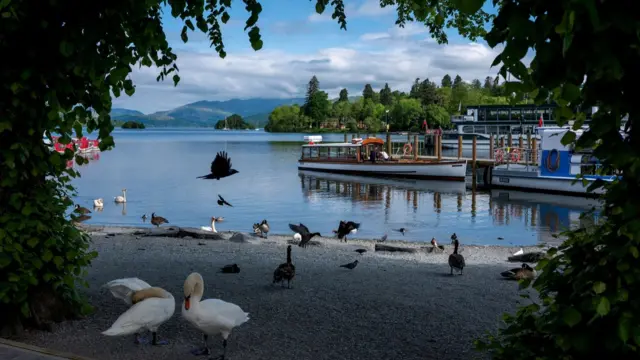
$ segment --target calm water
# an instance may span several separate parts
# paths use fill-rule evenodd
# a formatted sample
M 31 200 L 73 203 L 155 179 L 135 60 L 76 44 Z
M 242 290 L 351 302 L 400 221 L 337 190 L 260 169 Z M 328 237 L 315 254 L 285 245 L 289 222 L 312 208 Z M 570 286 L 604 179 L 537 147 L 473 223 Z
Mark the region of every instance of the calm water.
M 529 245 L 555 241 L 550 234 L 577 223 L 580 213 L 594 205 L 595 200 L 507 191 L 479 192 L 473 193 L 462 183 L 433 181 L 391 180 L 297 171 L 300 145 L 289 142 L 302 140 L 302 134 L 272 134 L 255 131 L 217 131 L 205 129 L 147 129 L 143 130 L 117 130 L 113 133 L 117 145 L 113 150 L 99 154 L 99 158 L 78 168 L 82 176 L 74 181 L 78 191 L 77 203 L 92 209 L 92 199 L 102 197 L 106 201 L 103 211 L 94 213 L 88 224 L 138 225 L 151 226 L 141 221 L 141 215 L 153 212 L 168 219 L 173 225 L 194 227 L 207 226 L 210 216 L 224 216 L 225 221 L 216 225 L 219 231 L 232 230 L 252 231 L 252 223 L 268 219 L 273 233 L 291 233 L 288 223 L 302 223 L 326 236 L 337 227 L 339 220 L 351 220 L 362 223 L 358 237 L 377 238 L 387 232 L 390 239 L 428 241 L 433 237 L 445 242 L 455 231 L 463 243 Z M 219 150 L 227 151 L 238 174 L 218 181 L 195 179 L 208 173 L 211 162 Z M 123 187 L 127 189 L 127 204 L 117 204 L 113 201 Z M 216 202 L 219 193 L 234 207 L 219 207 Z M 341 141 L 344 135 L 323 135 L 326 141 Z M 409 228 L 405 236 L 391 229 Z

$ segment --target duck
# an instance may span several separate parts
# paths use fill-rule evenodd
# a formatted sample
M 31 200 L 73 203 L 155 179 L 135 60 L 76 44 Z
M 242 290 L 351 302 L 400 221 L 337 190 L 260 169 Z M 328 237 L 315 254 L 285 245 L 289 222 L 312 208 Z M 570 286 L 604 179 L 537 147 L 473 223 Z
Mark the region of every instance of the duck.
M 451 237 L 454 248 L 454 252 L 449 256 L 448 263 L 451 269 L 451 275 L 453 275 L 453 269 L 455 268 L 459 270 L 461 275 L 465 266 L 465 261 L 462 255 L 458 253 L 459 245 L 459 241 L 455 233 Z
M 284 287 L 284 280 L 287 280 L 287 286 L 290 290 L 291 286 L 291 282 L 295 276 L 295 267 L 292 262 L 292 255 L 291 257 L 292 250 L 292 246 L 288 244 L 287 249 L 286 262 L 279 265 L 275 270 L 273 276 L 273 280 L 272 284 L 280 282 L 282 287 Z
M 158 339 L 157 332 L 158 328 L 173 316 L 175 309 L 175 299 L 171 293 L 159 287 L 153 287 L 143 280 L 136 278 L 124 278 L 111 281 L 102 286 L 109 289 L 114 297 L 121 300 L 126 304 L 131 306 L 128 310 L 121 314 L 109 329 L 105 330 L 102 334 L 108 336 L 119 336 L 135 334 L 135 344 L 146 343 L 146 339 L 140 337 L 140 331 L 147 330 L 152 333 L 152 345 L 167 345 L 168 341 Z
M 344 239 L 344 242 L 347 242 L 347 235 L 350 234 L 356 234 L 359 228 L 360 224 L 352 221 L 340 221 L 338 229 L 336 233 L 337 233 L 338 238 L 342 240 Z
M 436 239 L 434 238 L 431 239 L 432 251 L 436 251 L 436 249 L 444 251 L 444 246 L 438 244 Z
M 165 223 L 169 223 L 169 222 L 166 218 L 159 216 L 155 216 L 155 213 L 152 213 L 151 216 L 151 224 L 152 224 L 158 227 L 162 224 Z
M 210 350 L 208 344 L 208 336 L 221 335 L 223 339 L 223 353 L 219 359 L 225 360 L 227 345 L 227 341 L 233 329 L 245 323 L 249 320 L 249 314 L 243 311 L 238 305 L 218 299 L 210 299 L 202 300 L 204 289 L 204 281 L 200 273 L 194 272 L 187 277 L 184 283 L 184 299 L 182 309 L 182 315 L 184 319 L 197 329 L 203 333 L 204 347 L 191 352 L 195 355 L 210 355 Z
M 80 204 L 76 204 L 75 207 L 74 212 L 81 214 L 88 214 L 92 212 L 88 209 L 79 205 Z
M 95 207 L 99 208 L 104 206 L 103 199 L 101 198 L 97 198 L 99 199 L 94 199 L 93 202 L 94 207 Z
M 304 225 L 300 223 L 299 225 L 291 224 L 289 224 L 290 229 L 295 233 L 300 234 L 301 239 L 299 244 L 297 245 L 301 247 L 306 247 L 309 241 L 315 236 L 321 236 L 321 234 L 317 232 L 313 233 L 310 233 L 309 229 Z
M 500 276 L 513 280 L 530 279 L 534 279 L 537 273 L 534 268 L 525 263 L 524 262 L 520 268 L 515 268 L 502 272 Z
M 217 233 L 217 231 L 215 227 L 215 222 L 219 222 L 220 221 L 219 218 L 213 217 L 211 217 L 210 222 L 211 220 L 211 225 L 210 227 L 206 226 L 201 226 L 200 230 L 207 231 Z
M 123 188 L 122 190 L 122 194 L 123 195 L 114 197 L 114 201 L 117 203 L 125 203 L 127 202 L 126 197 L 126 193 L 127 189 L 125 188 Z
M 227 155 L 226 151 L 219 151 L 216 156 L 212 162 L 210 168 L 210 174 L 205 175 L 197 177 L 199 179 L 214 179 L 219 180 L 225 177 L 231 176 L 239 172 L 238 170 L 232 169 L 231 159 Z

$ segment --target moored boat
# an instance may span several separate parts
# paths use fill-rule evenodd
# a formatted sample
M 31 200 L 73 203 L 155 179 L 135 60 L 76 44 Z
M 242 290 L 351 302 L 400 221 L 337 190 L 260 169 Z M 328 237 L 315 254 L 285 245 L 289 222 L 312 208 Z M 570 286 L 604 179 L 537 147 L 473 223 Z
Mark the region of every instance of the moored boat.
M 298 163 L 298 170 L 318 171 L 330 173 L 372 176 L 442 180 L 459 181 L 465 181 L 467 160 L 453 161 L 442 161 L 421 159 L 414 156 L 393 157 L 383 151 L 384 141 L 378 138 L 368 138 L 363 140 L 355 139 L 350 143 L 316 143 L 312 142 L 302 145 L 302 153 Z

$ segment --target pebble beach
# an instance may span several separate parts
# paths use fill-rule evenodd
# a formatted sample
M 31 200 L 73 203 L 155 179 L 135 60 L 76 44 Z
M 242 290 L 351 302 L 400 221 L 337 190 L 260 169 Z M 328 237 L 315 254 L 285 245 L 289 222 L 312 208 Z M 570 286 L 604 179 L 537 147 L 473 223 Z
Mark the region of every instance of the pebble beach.
M 142 235 L 138 229 L 95 226 L 84 226 L 93 239 L 92 247 L 99 255 L 88 270 L 89 288 L 83 290 L 95 311 L 84 319 L 56 324 L 52 332 L 29 331 L 19 340 L 29 344 L 73 353 L 95 359 L 178 359 L 197 358 L 188 351 L 201 345 L 201 334 L 180 317 L 184 279 L 192 272 L 199 272 L 205 280 L 204 298 L 218 298 L 238 305 L 250 315 L 250 321 L 233 330 L 229 339 L 227 359 L 249 360 L 332 359 L 483 359 L 489 356 L 473 350 L 473 340 L 499 327 L 502 312 L 514 312 L 518 303 L 531 301 L 520 297 L 517 282 L 502 279 L 500 272 L 520 265 L 506 259 L 520 248 L 493 246 L 464 246 L 464 239 L 460 239 L 466 263 L 464 274 L 451 276 L 447 260 L 454 248 L 447 243 L 443 252 L 394 253 L 375 251 L 376 240 L 350 239 L 345 243 L 333 238 L 313 238 L 318 242 L 306 248 L 293 246 L 293 262 L 297 269 L 291 290 L 271 283 L 273 270 L 285 260 L 286 247 L 292 235 L 270 235 L 265 240 L 247 234 L 241 242 L 231 241 L 232 232 L 219 233 L 220 240 L 162 236 L 161 232 Z M 134 345 L 132 336 L 108 337 L 101 334 L 128 307 L 101 286 L 112 279 L 137 277 L 172 293 L 176 299 L 175 315 L 158 329 L 158 335 L 170 343 L 164 346 Z M 222 353 L 222 338 L 210 337 L 212 356 Z M 220 267 L 236 263 L 242 270 L 237 274 L 219 273 Z M 386 245 L 422 248 L 424 244 L 386 241 Z M 360 264 L 352 271 L 338 266 L 358 259 Z M 363 255 L 358 254 L 355 249 L 367 249 Z M 523 251 L 541 251 L 536 246 Z

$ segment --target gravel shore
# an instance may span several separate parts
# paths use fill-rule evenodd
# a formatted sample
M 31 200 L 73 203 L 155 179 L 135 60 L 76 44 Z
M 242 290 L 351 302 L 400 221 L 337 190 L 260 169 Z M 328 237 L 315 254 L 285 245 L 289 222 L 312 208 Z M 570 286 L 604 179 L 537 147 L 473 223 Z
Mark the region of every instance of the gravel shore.
M 444 253 L 399 254 L 374 252 L 374 241 L 352 240 L 345 244 L 329 238 L 318 239 L 322 245 L 303 248 L 293 246 L 293 260 L 297 271 L 292 290 L 271 285 L 273 269 L 284 261 L 287 242 L 292 237 L 270 235 L 268 239 L 239 243 L 226 240 L 202 240 L 185 238 L 146 237 L 132 235 L 128 229 L 103 229 L 92 232 L 93 248 L 100 254 L 89 270 L 87 295 L 96 312 L 82 320 L 57 325 L 53 333 L 29 332 L 20 340 L 33 345 L 67 351 L 97 359 L 195 359 L 188 350 L 201 345 L 201 335 L 180 317 L 184 278 L 195 270 L 203 275 L 205 282 L 204 298 L 218 298 L 237 304 L 250 314 L 250 321 L 235 329 L 229 340 L 227 358 L 240 360 L 341 359 L 440 359 L 467 359 L 488 357 L 473 350 L 473 340 L 488 330 L 497 329 L 501 313 L 514 310 L 520 299 L 517 282 L 503 280 L 498 273 L 519 265 L 505 261 L 507 257 L 520 248 L 465 246 L 463 252 L 467 265 L 463 275 L 450 276 L 447 259 L 453 248 L 447 243 Z M 176 299 L 176 314 L 159 329 L 159 336 L 170 341 L 167 346 L 133 345 L 132 336 L 110 337 L 101 335 L 127 307 L 100 286 L 111 280 L 125 277 L 137 277 L 171 292 Z M 218 274 L 219 267 L 237 262 L 242 271 L 238 274 Z M 214 356 L 222 351 L 221 338 L 210 339 Z M 361 262 L 353 271 L 338 266 L 356 259 Z M 359 248 L 368 249 L 362 256 L 355 252 Z

